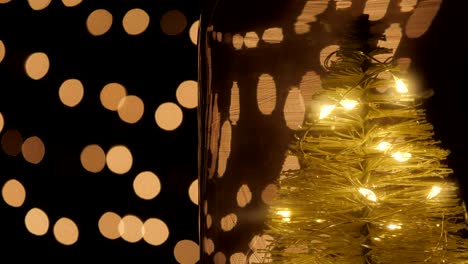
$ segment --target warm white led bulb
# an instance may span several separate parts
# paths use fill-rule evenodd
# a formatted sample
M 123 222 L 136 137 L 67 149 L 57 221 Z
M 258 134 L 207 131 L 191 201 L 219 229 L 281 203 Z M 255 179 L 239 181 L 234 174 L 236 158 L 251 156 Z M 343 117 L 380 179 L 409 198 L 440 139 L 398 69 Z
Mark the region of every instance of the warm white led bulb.
M 358 104 L 359 103 L 355 100 L 344 99 L 340 101 L 340 105 L 344 107 L 345 109 L 350 110 L 354 109 Z
M 442 188 L 438 186 L 433 186 L 430 192 L 427 196 L 427 199 L 431 199 L 435 197 L 441 192 Z
M 324 105 L 323 107 L 322 105 L 320 112 L 319 119 L 322 119 L 326 117 L 335 109 L 335 105 Z
M 406 85 L 403 81 L 403 80 L 400 79 L 396 77 L 394 77 L 395 82 L 396 86 L 396 91 L 399 93 L 408 93 L 408 89 Z
M 390 224 L 386 227 L 390 230 L 392 230 L 401 229 L 401 225 L 394 224 Z
M 392 144 L 388 142 L 383 141 L 379 143 L 375 148 L 377 150 L 382 151 L 386 151 L 391 148 Z
M 400 162 L 404 162 L 408 160 L 412 157 L 412 154 L 408 152 L 396 152 L 392 154 L 392 157 L 396 160 Z
M 286 210 L 282 210 L 284 211 L 277 211 L 277 214 L 281 216 L 282 216 L 282 220 L 286 222 L 290 222 L 290 220 L 291 212 Z
M 367 199 L 371 201 L 375 202 L 377 201 L 377 197 L 373 191 L 365 188 L 359 188 L 359 192 Z

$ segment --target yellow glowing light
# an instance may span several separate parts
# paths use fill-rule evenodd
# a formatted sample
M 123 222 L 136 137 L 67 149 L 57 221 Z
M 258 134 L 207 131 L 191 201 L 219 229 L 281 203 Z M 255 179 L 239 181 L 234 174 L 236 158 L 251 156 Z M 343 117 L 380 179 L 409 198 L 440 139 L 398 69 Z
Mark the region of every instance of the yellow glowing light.
M 318 223 L 322 223 L 326 220 L 322 219 L 316 219 L 315 221 Z
M 391 230 L 401 229 L 401 225 L 394 224 L 391 224 L 387 225 L 387 227 L 390 231 Z
M 359 188 L 359 193 L 360 193 L 367 199 L 371 201 L 375 202 L 377 201 L 377 197 L 373 191 L 365 188 Z
M 394 77 L 394 78 L 396 85 L 396 89 L 398 93 L 408 93 L 408 89 L 406 85 L 403 81 L 403 80 L 400 79 L 396 77 Z
M 291 212 L 286 210 L 282 211 L 278 211 L 277 214 L 278 215 L 282 216 L 283 219 L 282 220 L 286 222 L 290 222 L 290 220 Z
M 381 151 L 386 151 L 390 149 L 392 145 L 391 143 L 383 141 L 384 142 L 379 143 L 375 149 Z
M 340 101 L 340 105 L 344 107 L 347 110 L 351 110 L 355 108 L 358 104 L 359 103 L 355 100 L 354 100 L 345 99 Z
M 430 192 L 427 196 L 427 199 L 431 199 L 435 197 L 441 192 L 442 188 L 438 186 L 433 186 Z
M 392 157 L 396 160 L 400 162 L 404 162 L 408 160 L 412 157 L 412 154 L 408 152 L 396 152 L 392 154 Z
M 319 119 L 322 119 L 326 117 L 335 109 L 335 105 L 325 105 L 321 107 Z

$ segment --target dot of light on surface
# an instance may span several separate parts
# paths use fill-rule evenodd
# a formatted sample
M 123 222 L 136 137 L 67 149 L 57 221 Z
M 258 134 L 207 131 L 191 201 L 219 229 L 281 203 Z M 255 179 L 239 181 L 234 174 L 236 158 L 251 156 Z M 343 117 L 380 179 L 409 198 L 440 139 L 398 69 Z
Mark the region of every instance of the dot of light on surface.
M 215 248 L 215 246 L 213 240 L 205 237 L 203 240 L 204 245 L 204 249 L 207 254 L 210 255 L 214 252 Z
M 230 259 L 230 263 L 233 264 L 242 264 L 247 263 L 247 258 L 245 254 L 241 252 L 238 252 L 231 255 Z
M 150 17 L 149 16 L 144 10 L 137 8 L 129 10 L 124 16 L 123 21 L 123 26 L 125 31 L 130 35 L 136 35 L 140 34 L 146 30 L 148 26 L 150 21 Z
M 125 215 L 121 220 L 118 225 L 118 229 L 121 237 L 126 241 L 132 243 L 138 242 L 138 241 L 142 239 L 143 235 L 143 222 L 137 217 L 133 215 Z
M 82 151 L 80 156 L 80 160 L 82 165 L 87 171 L 95 173 L 100 172 L 105 166 L 106 160 L 106 156 L 104 151 L 100 146 L 95 144 L 93 144 L 86 146 Z
M 133 95 L 129 95 L 131 96 L 126 96 L 121 99 L 118 105 L 117 111 L 119 116 L 121 120 L 127 123 L 133 124 L 139 121 L 143 115 L 144 111 L 144 104 L 142 100 L 138 97 Z
M 156 246 L 163 244 L 167 239 L 169 235 L 169 230 L 167 226 L 164 222 L 159 219 L 155 218 L 151 218 L 147 220 L 146 220 L 143 226 L 144 232 L 144 234 L 143 239 L 149 244 Z
M 90 14 L 87 19 L 86 24 L 89 33 L 95 36 L 99 36 L 105 34 L 111 27 L 113 18 L 111 13 L 108 11 L 104 9 L 97 9 Z
M 51 0 L 28 0 L 28 3 L 32 9 L 37 11 L 40 10 L 44 9 L 50 4 Z
M 1 112 L 0 113 L 0 133 L 3 129 L 4 125 L 4 118 Z
M 161 128 L 165 130 L 171 131 L 174 130 L 179 127 L 182 122 L 183 116 L 182 109 L 181 111 L 180 107 L 173 103 L 169 102 L 160 105 L 157 109 L 155 113 L 155 118 L 157 125 Z
M 49 225 L 49 221 L 48 217 L 44 211 L 38 208 L 33 208 L 28 211 L 28 212 L 25 217 L 25 224 L 28 231 L 33 234 L 39 236 L 44 235 L 48 231 Z
M 70 219 L 65 217 L 61 217 L 55 224 L 53 228 L 53 233 L 57 241 L 62 244 L 67 245 L 72 245 L 78 240 L 79 232 L 77 225 Z
M 276 84 L 274 78 L 269 74 L 262 74 L 258 77 L 257 90 L 257 102 L 258 108 L 262 114 L 267 115 L 272 113 L 276 106 Z
M 191 42 L 195 45 L 197 45 L 198 41 L 199 23 L 201 21 L 197 20 L 191 26 L 189 30 L 189 35 Z M 1 62 L 1 58 L 0 60 Z
M 22 206 L 25 200 L 26 196 L 26 191 L 24 187 L 18 180 L 14 179 L 10 179 L 3 185 L 2 192 L 2 196 L 5 202 L 9 205 L 13 207 L 18 207 Z
M 9 2 L 12 0 L 0 0 L 0 4 L 4 4 Z
M 278 187 L 274 184 L 268 184 L 264 189 L 261 194 L 261 198 L 262 200 L 265 204 L 269 205 L 273 202 L 277 195 Z
M 339 48 L 339 46 L 337 45 L 330 45 L 324 48 L 320 51 L 320 63 L 323 67 L 324 66 L 325 60 L 331 53 L 336 52 Z M 335 58 L 336 60 L 336 55 L 332 55 L 332 56 L 330 59 L 330 61 L 333 61 Z
M 214 263 L 219 264 L 225 264 L 227 259 L 226 258 L 225 254 L 222 252 L 217 252 L 214 256 Z
M 265 30 L 262 36 L 263 41 L 267 42 L 268 43 L 280 43 L 283 39 L 283 33 L 282 28 L 270 28 Z
M 174 256 L 178 263 L 183 264 L 194 264 L 198 262 L 200 257 L 199 250 L 199 245 L 196 243 L 190 240 L 181 240 L 175 245 L 174 250 Z
M 34 80 L 38 80 L 44 77 L 47 73 L 49 69 L 50 65 L 48 57 L 45 53 L 41 52 L 37 52 L 32 54 L 26 59 L 25 66 L 25 70 L 27 74 L 30 78 Z
M 5 46 L 2 40 L 0 40 L 0 61 L 1 63 L 4 58 L 6 53 L 6 51 Z
M 12 156 L 16 156 L 21 152 L 21 148 L 23 143 L 23 139 L 19 131 L 18 131 L 14 129 L 8 129 L 3 135 L 1 141 L 2 148 L 4 152 L 8 155 Z
M 223 231 L 227 231 L 226 232 L 231 230 L 236 226 L 237 222 L 238 219 L 236 214 L 232 213 L 227 215 L 221 219 L 221 227 Z
M 106 85 L 105 85 L 101 91 L 100 94 L 100 100 L 103 106 L 107 109 L 113 111 L 117 111 L 119 104 L 119 103 L 127 94 L 125 87 L 118 83 L 110 83 Z
M 198 194 L 199 194 L 198 189 L 198 179 L 197 179 L 193 181 L 189 187 L 189 189 L 188 191 L 190 200 L 195 204 L 198 205 L 199 201 Z
M 65 81 L 64 81 L 60 87 L 59 90 L 59 97 L 62 103 L 67 106 L 72 107 L 78 105 L 81 101 L 83 97 L 84 93 L 84 89 L 82 84 L 79 80 L 75 79 L 69 79 Z
M 76 6 L 82 2 L 82 0 L 62 0 L 62 3 L 67 7 L 72 7 Z
M 183 82 L 178 86 L 178 87 L 176 91 L 176 97 L 180 105 L 181 105 L 186 108 L 191 109 L 197 107 L 198 103 L 198 82 L 192 80 L 188 80 Z
M 250 31 L 252 32 L 247 32 L 244 38 L 244 43 L 247 48 L 253 48 L 257 47 L 258 41 L 259 43 L 259 38 L 256 32 Z
M 239 34 L 235 34 L 232 38 L 233 47 L 237 50 L 240 50 L 242 47 L 244 43 L 244 41 L 243 36 L 242 36 Z
M 250 202 L 252 198 L 252 194 L 247 184 L 243 184 L 239 189 L 237 193 L 237 198 L 236 198 L 238 206 L 240 207 L 244 207 Z
M 158 177 L 152 172 L 148 171 L 144 171 L 144 172 L 139 173 L 135 178 L 133 182 L 133 187 L 135 192 L 139 197 L 143 199 L 148 200 L 152 199 L 158 195 L 161 189 L 161 185 Z
M 112 147 L 108 152 L 106 156 L 106 163 L 109 169 L 113 172 L 117 174 L 123 174 L 129 171 L 131 168 L 133 161 L 133 159 L 130 150 L 126 147 L 122 145 L 119 145 Z
M 23 156 L 25 160 L 33 164 L 37 164 L 41 162 L 45 154 L 45 148 L 44 144 L 40 138 L 36 136 L 34 136 L 25 140 L 22 145 L 21 151 Z
M 206 225 L 208 229 L 211 227 L 212 223 L 212 218 L 210 214 L 207 214 L 206 217 Z
M 184 14 L 177 10 L 170 10 L 163 14 L 160 21 L 160 25 L 163 32 L 168 35 L 176 35 L 181 33 L 185 28 L 187 24 L 187 22 L 186 18 Z
M 100 231 L 101 234 L 105 237 L 112 240 L 120 237 L 118 226 L 121 220 L 120 216 L 113 212 L 105 212 L 100 218 L 98 222 L 98 227 Z

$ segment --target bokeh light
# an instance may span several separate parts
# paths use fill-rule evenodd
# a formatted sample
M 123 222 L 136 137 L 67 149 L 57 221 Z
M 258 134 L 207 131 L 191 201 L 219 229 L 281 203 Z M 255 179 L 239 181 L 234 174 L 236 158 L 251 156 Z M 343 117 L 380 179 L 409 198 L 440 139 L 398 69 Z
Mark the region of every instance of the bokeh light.
M 207 254 L 210 255 L 214 252 L 215 248 L 215 244 L 214 244 L 213 240 L 205 237 L 203 240 L 204 245 L 204 249 Z
M 37 164 L 41 162 L 45 154 L 45 148 L 44 144 L 40 138 L 36 136 L 34 136 L 25 140 L 22 145 L 21 152 L 25 160 L 33 164 Z
M 100 100 L 103 106 L 107 109 L 113 111 L 117 111 L 120 102 L 127 94 L 126 90 L 124 86 L 118 83 L 110 83 L 106 85 L 105 85 L 101 91 L 100 94 Z
M 79 233 L 78 226 L 70 219 L 65 217 L 61 217 L 55 224 L 53 228 L 53 233 L 55 237 L 58 242 L 64 245 L 71 245 L 75 243 L 78 239 Z
M 51 2 L 51 0 L 28 0 L 28 3 L 32 9 L 37 11 L 40 10 L 45 9 Z
M 89 33 L 95 36 L 99 36 L 104 34 L 111 28 L 113 19 L 112 14 L 108 11 L 104 9 L 97 9 L 90 14 L 87 19 L 86 24 Z
M 198 103 L 198 82 L 192 80 L 188 80 L 181 83 L 180 83 L 176 91 L 176 97 L 180 105 L 181 105 L 186 108 L 191 109 L 197 107 Z
M 276 106 L 276 84 L 273 77 L 269 74 L 261 74 L 258 79 L 257 90 L 257 102 L 258 108 L 262 114 L 268 115 L 272 113 Z
M 252 197 L 252 193 L 250 190 L 250 189 L 247 184 L 242 184 L 237 193 L 237 198 L 236 196 L 237 203 L 239 207 L 245 207 L 251 201 Z
M 24 187 L 18 180 L 14 179 L 10 179 L 3 185 L 2 192 L 2 196 L 5 202 L 9 205 L 13 207 L 18 207 L 22 206 L 25 200 L 26 196 L 26 191 Z
M 125 146 L 121 145 L 117 145 L 117 146 L 112 147 L 108 152 L 106 156 L 106 163 L 109 169 L 113 172 L 117 174 L 124 174 L 128 172 L 131 168 L 133 161 L 133 159 L 130 150 Z
M 283 33 L 282 28 L 269 28 L 265 30 L 262 36 L 262 40 L 268 43 L 272 43 L 270 44 L 276 43 L 280 43 L 283 39 Z
M 247 257 L 244 253 L 240 252 L 239 252 L 232 254 L 230 258 L 230 263 L 233 264 L 242 264 L 247 263 Z
M 220 222 L 222 230 L 225 231 L 231 231 L 237 224 L 238 219 L 236 214 L 232 213 L 230 213 L 222 218 Z
M 247 32 L 244 38 L 244 45 L 248 48 L 253 48 L 257 47 L 258 41 L 259 43 L 259 38 L 256 32 L 250 31 L 252 32 Z
M 82 151 L 80 155 L 80 160 L 82 165 L 87 171 L 95 173 L 102 171 L 102 170 L 105 166 L 106 162 L 106 156 L 104 151 L 99 145 L 95 144 L 91 144 L 91 145 L 86 146 Z
M 4 152 L 8 155 L 12 156 L 16 156 L 21 152 L 21 148 L 23 143 L 23 138 L 19 131 L 18 131 L 14 129 L 8 129 L 3 135 L 1 141 L 2 148 Z
M 121 119 L 123 121 L 127 123 L 133 124 L 137 122 L 142 118 L 144 111 L 144 104 L 142 100 L 138 97 L 134 95 L 129 95 L 131 96 L 126 96 L 121 99 L 118 105 L 117 111 L 118 115 Z
M 331 45 L 324 47 L 320 52 L 320 63 L 322 66 L 326 65 L 324 64 L 327 57 L 331 54 L 335 52 L 339 49 L 339 46 L 337 45 Z M 330 58 L 330 61 L 333 61 L 335 58 L 336 60 L 336 55 L 332 55 Z
M 4 125 L 5 121 L 4 123 L 4 118 L 1 112 L 0 113 L 0 133 L 3 129 Z
M 167 239 L 169 236 L 169 230 L 167 226 L 162 220 L 155 218 L 151 218 L 146 220 L 143 226 L 144 233 L 143 238 L 147 243 L 156 246 L 163 244 Z
M 132 243 L 133 243 L 137 242 L 143 238 L 143 222 L 137 216 L 133 215 L 125 215 L 121 220 L 118 225 L 118 229 L 121 237 L 126 241 Z
M 169 102 L 160 105 L 156 110 L 155 114 L 155 118 L 157 125 L 161 128 L 165 130 L 171 131 L 174 130 L 179 127 L 182 122 L 183 118 L 183 114 L 181 109 L 180 108 L 180 107 L 173 103 Z
M 82 0 L 62 0 L 62 2 L 64 5 L 64 6 L 68 7 L 72 7 L 76 6 L 82 2 Z
M 27 74 L 31 79 L 36 80 L 42 79 L 47 73 L 49 69 L 50 65 L 50 63 L 48 57 L 45 53 L 41 52 L 37 52 L 32 54 L 26 59 L 25 66 L 25 70 Z
M 43 158 L 45 153 L 45 147 L 41 139 L 35 136 L 34 136 L 25 140 L 22 145 L 21 150 L 22 153 L 25 160 L 29 162 L 34 164 L 38 164 Z
M 196 20 L 191 26 L 189 30 L 189 36 L 192 43 L 196 45 L 198 44 L 198 40 L 199 26 L 199 20 Z M 0 60 L 1 62 L 1 58 Z
M 272 204 L 272 203 L 276 197 L 278 188 L 275 184 L 268 184 L 263 190 L 261 194 L 261 198 L 264 203 L 268 205 Z
M 174 248 L 174 256 L 178 263 L 183 264 L 194 264 L 198 262 L 200 257 L 199 250 L 199 245 L 193 241 L 189 240 L 182 240 L 178 242 L 177 243 Z
M 105 237 L 112 240 L 116 239 L 120 237 L 120 235 L 118 227 L 121 220 L 121 219 L 119 215 L 113 212 L 105 212 L 100 218 L 98 222 L 98 227 L 101 234 Z
M 181 33 L 185 28 L 187 24 L 187 21 L 185 15 L 181 12 L 177 10 L 170 10 L 165 13 L 162 16 L 160 21 L 160 25 L 163 32 L 168 35 L 176 35 Z
M 300 128 L 304 122 L 305 114 L 306 109 L 303 97 L 300 90 L 296 87 L 292 87 L 289 91 L 286 100 L 283 111 L 285 121 L 287 126 L 291 129 L 295 130 Z
M 227 260 L 225 254 L 222 252 L 217 252 L 214 256 L 214 263 L 219 264 L 225 264 Z
M 39 236 L 41 236 L 47 233 L 49 226 L 49 219 L 46 213 L 42 210 L 38 208 L 31 208 L 27 213 L 25 217 L 25 224 L 28 231 L 33 234 Z
M 83 97 L 84 93 L 84 88 L 80 80 L 74 79 L 69 79 L 65 81 L 64 81 L 60 87 L 59 90 L 59 97 L 62 103 L 67 106 L 72 107 L 78 105 L 81 101 Z
M 233 47 L 237 50 L 240 50 L 242 47 L 244 43 L 244 41 L 243 36 L 239 34 L 235 34 L 232 38 Z
M 442 1 L 440 0 L 428 0 L 419 2 L 416 8 L 411 15 L 408 20 L 406 24 L 405 31 L 406 35 L 410 38 L 417 38 L 423 35 L 428 29 L 432 23 L 434 18 L 438 12 Z
M 159 179 L 155 173 L 149 171 L 145 171 L 140 173 L 134 178 L 133 185 L 134 190 L 137 195 L 138 196 L 143 199 L 148 200 L 155 198 L 159 193 L 161 189 L 161 185 Z
M 130 35 L 136 35 L 140 34 L 146 30 L 148 26 L 150 21 L 150 17 L 149 16 L 144 10 L 137 8 L 129 10 L 124 16 L 123 21 L 123 26 L 125 31 Z
M 190 184 L 189 189 L 188 191 L 190 200 L 195 204 L 198 205 L 199 201 L 199 186 L 198 179 L 196 179 Z
M 4 58 L 6 53 L 6 49 L 4 44 L 2 40 L 0 40 L 0 61 L 1 63 Z

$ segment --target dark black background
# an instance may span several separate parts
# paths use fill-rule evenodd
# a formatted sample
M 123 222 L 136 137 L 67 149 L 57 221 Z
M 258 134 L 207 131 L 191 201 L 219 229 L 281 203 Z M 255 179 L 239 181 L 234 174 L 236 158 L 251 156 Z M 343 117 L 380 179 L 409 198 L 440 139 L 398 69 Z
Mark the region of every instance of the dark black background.
M 76 7 L 68 8 L 59 1 L 53 1 L 45 10 L 33 11 L 25 1 L 14 0 L 9 3 L 0 5 L 0 38 L 6 46 L 6 57 L 0 64 L 0 111 L 5 119 L 5 130 L 13 128 L 21 132 L 24 138 L 37 135 L 45 142 L 46 152 L 44 160 L 38 165 L 27 164 L 21 156 L 12 157 L 0 152 L 0 185 L 12 178 L 20 180 L 26 188 L 27 199 L 21 208 L 14 208 L 0 201 L 0 262 L 5 264 L 4 259 L 19 260 L 30 257 L 43 261 L 82 259 L 86 260 L 131 258 L 133 263 L 176 263 L 173 252 L 175 244 L 184 239 L 198 241 L 198 208 L 188 199 L 188 186 L 197 178 L 197 109 L 183 109 L 184 119 L 181 126 L 173 132 L 162 131 L 155 123 L 153 115 L 157 106 L 165 102 L 176 102 L 175 91 L 180 81 L 197 79 L 197 48 L 188 37 L 189 26 L 198 19 L 202 6 L 209 6 L 210 2 L 186 0 L 122 0 L 84 1 Z M 451 151 L 448 162 L 460 184 L 465 200 L 468 196 L 467 158 L 468 142 L 468 114 L 465 94 L 468 58 L 465 39 L 468 7 L 465 1 L 445 0 L 430 29 L 418 39 L 420 48 L 413 55 L 412 71 L 423 77 L 423 86 L 434 90 L 434 94 L 426 103 L 429 121 L 434 124 L 435 138 L 441 140 L 443 147 Z M 110 240 L 100 235 L 97 224 L 100 216 L 107 211 L 112 211 L 121 215 L 134 214 L 142 218 L 157 217 L 165 221 L 170 231 L 169 239 L 163 245 L 155 247 L 144 242 L 128 243 L 122 239 Z M 86 173 L 78 159 L 83 146 L 98 143 L 105 150 L 116 144 L 125 144 L 132 151 L 134 163 L 130 172 L 122 176 L 111 173 L 107 168 L 97 174 Z M 145 112 L 138 124 L 130 125 L 122 122 L 115 113 L 104 109 L 99 103 L 99 91 L 109 82 L 123 83 L 131 93 L 140 96 L 145 104 Z M 79 241 L 71 246 L 64 246 L 56 241 L 50 229 L 45 236 L 34 236 L 24 226 L 24 215 L 31 207 L 39 207 L 48 213 L 51 224 L 63 215 L 73 219 L 79 228 Z M 162 192 L 154 200 L 144 201 L 135 195 L 131 186 L 134 176 L 142 170 L 152 170 L 160 177 Z M 85 88 L 85 97 L 76 108 L 65 107 L 58 98 L 58 89 L 63 81 L 70 78 L 80 78 Z M 121 21 L 125 13 L 132 8 L 143 8 L 150 16 L 150 25 L 142 35 L 130 36 L 124 31 Z M 113 14 L 113 26 L 104 36 L 94 37 L 86 31 L 86 17 L 97 8 L 104 8 Z M 51 66 L 47 75 L 39 81 L 31 80 L 24 72 L 24 61 L 32 52 L 43 51 L 49 56 Z M 164 35 L 159 25 L 160 18 L 167 10 L 180 10 L 187 18 L 187 26 L 181 34 L 173 36 Z

